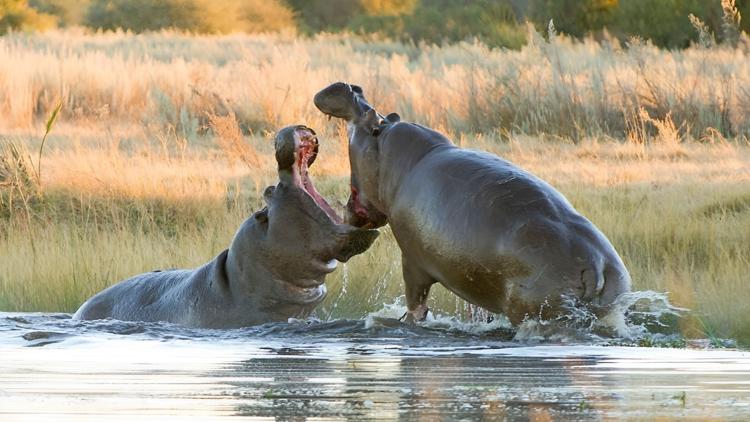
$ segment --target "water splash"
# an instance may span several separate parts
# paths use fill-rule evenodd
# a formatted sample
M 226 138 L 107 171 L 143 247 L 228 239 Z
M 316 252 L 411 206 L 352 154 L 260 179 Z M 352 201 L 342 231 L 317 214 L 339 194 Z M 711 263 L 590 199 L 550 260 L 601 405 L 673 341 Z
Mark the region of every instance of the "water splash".
M 340 301 L 347 293 L 349 281 L 349 273 L 347 264 L 343 262 L 342 269 L 342 283 L 341 288 L 337 297 L 333 302 L 331 309 L 328 316 L 328 321 L 332 321 L 336 312 L 338 305 Z
M 653 345 L 676 346 L 685 345 L 687 341 L 680 333 L 679 321 L 690 311 L 670 304 L 667 293 L 652 291 L 635 291 L 620 295 L 606 314 L 600 315 L 574 297 L 563 297 L 564 314 L 554 319 L 529 318 L 515 328 L 504 315 L 492 313 L 476 306 L 464 302 L 463 306 L 457 306 L 457 310 L 463 310 L 452 315 L 429 312 L 427 318 L 418 325 L 427 329 L 462 335 L 472 335 L 511 340 L 520 343 L 546 343 L 618 345 Z M 370 313 L 365 318 L 365 328 L 391 324 L 407 311 L 402 295 L 390 303 L 383 304 L 380 310 Z
M 679 324 L 689 310 L 676 307 L 669 302 L 667 294 L 653 291 L 637 291 L 620 295 L 607 315 L 597 316 L 592 310 L 570 298 L 564 303 L 568 313 L 552 320 L 529 318 L 515 328 L 503 315 L 494 314 L 475 307 L 466 307 L 471 312 L 443 313 L 430 311 L 426 320 L 415 325 L 403 323 L 400 319 L 406 311 L 405 300 L 402 296 L 359 319 L 292 319 L 283 323 L 270 323 L 253 327 L 225 330 L 201 329 L 182 327 L 167 323 L 130 322 L 113 320 L 83 321 L 72 320 L 69 314 L 0 314 L 0 345 L 4 341 L 20 343 L 26 346 L 43 346 L 81 341 L 82 337 L 101 336 L 124 336 L 167 341 L 216 341 L 244 341 L 251 338 L 310 340 L 312 345 L 322 339 L 334 341 L 359 339 L 370 343 L 398 339 L 399 344 L 435 345 L 476 343 L 486 347 L 497 342 L 519 346 L 534 344 L 563 344 L 653 346 L 684 347 L 697 345 L 703 347 L 735 347 L 732 341 L 693 342 L 686 339 L 680 334 Z
M 574 297 L 563 297 L 564 314 L 552 320 L 528 319 L 521 324 L 514 340 L 528 342 L 550 341 L 567 343 L 572 342 L 587 342 L 599 344 L 625 344 L 636 345 L 645 343 L 671 345 L 685 342 L 679 331 L 678 322 L 689 310 L 677 307 L 669 302 L 668 293 L 645 290 L 620 294 L 606 314 L 600 315 Z
M 629 339 L 637 339 L 652 333 L 674 332 L 678 329 L 677 324 L 679 319 L 685 315 L 689 310 L 685 308 L 676 307 L 669 302 L 667 293 L 651 291 L 634 291 L 622 294 L 616 299 L 610 312 L 597 321 L 597 326 L 611 328 L 617 336 Z
M 482 309 L 481 312 L 476 312 L 467 320 L 463 320 L 459 316 L 439 314 L 429 311 L 425 320 L 419 323 L 420 327 L 442 332 L 458 334 L 483 335 L 498 334 L 498 337 L 508 337 L 507 334 L 513 331 L 511 323 L 505 316 L 494 314 Z M 406 313 L 405 296 L 400 296 L 389 304 L 384 304 L 380 310 L 369 313 L 365 318 L 365 327 L 369 328 L 382 323 L 387 319 L 399 319 Z

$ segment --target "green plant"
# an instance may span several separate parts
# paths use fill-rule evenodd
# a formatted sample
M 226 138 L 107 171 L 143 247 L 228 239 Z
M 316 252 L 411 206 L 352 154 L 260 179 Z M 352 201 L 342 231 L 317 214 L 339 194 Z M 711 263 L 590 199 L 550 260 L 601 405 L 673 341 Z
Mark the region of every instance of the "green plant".
M 57 118 L 58 114 L 62 107 L 62 101 L 60 101 L 51 114 L 46 123 L 45 128 L 45 132 L 42 139 L 40 146 L 37 163 L 37 170 L 36 174 L 37 178 L 37 182 L 41 187 L 41 163 L 44 146 L 47 138 Z
M 33 207 L 38 201 L 40 192 L 38 183 L 35 177 L 32 161 L 27 150 L 21 145 L 9 142 L 0 149 L 0 218 L 14 219 L 16 211 L 21 210 L 26 221 L 30 219 Z

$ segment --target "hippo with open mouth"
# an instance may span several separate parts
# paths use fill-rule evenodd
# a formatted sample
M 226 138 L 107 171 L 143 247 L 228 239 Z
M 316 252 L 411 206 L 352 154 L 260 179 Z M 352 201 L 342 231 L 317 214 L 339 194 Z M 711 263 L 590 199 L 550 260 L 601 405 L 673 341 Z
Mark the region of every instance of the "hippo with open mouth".
M 438 282 L 465 300 L 493 312 L 506 314 L 514 325 L 529 316 L 552 317 L 561 313 L 564 296 L 576 298 L 603 314 L 617 296 L 631 290 L 631 278 L 620 257 L 604 234 L 573 208 L 563 195 L 538 177 L 494 155 L 460 148 L 440 133 L 418 124 L 404 122 L 394 113 L 383 117 L 368 104 L 360 87 L 338 81 L 314 95 L 314 104 L 322 113 L 348 121 L 351 186 L 347 222 L 357 227 L 374 228 L 389 223 L 401 250 L 408 322 L 425 319 L 428 309 L 426 303 L 431 285 Z
M 362 229 L 345 224 L 315 188 L 308 173 L 308 168 L 316 158 L 319 143 L 312 129 L 300 125 L 283 128 L 275 137 L 276 159 L 278 163 L 279 183 L 265 190 L 264 196 L 267 206 L 256 212 L 241 225 L 229 247 L 208 264 L 193 270 L 175 270 L 151 272 L 133 277 L 110 287 L 87 300 L 75 313 L 74 318 L 86 320 L 110 318 L 133 321 L 166 321 L 190 327 L 224 328 L 241 327 L 308 316 L 326 295 L 325 276 L 335 270 L 338 261 L 344 262 L 367 249 L 379 234 L 376 230 Z

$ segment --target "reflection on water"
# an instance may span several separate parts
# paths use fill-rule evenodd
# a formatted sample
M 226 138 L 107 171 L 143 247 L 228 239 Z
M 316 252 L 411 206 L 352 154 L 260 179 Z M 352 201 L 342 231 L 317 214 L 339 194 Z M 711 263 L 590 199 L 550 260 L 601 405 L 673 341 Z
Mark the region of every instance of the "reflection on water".
M 101 416 L 161 420 L 195 417 L 201 420 L 239 416 L 270 417 L 284 420 L 309 417 L 343 419 L 475 419 L 580 420 L 664 418 L 724 419 L 739 420 L 750 418 L 750 354 L 741 351 L 608 347 L 584 345 L 527 345 L 511 340 L 501 330 L 474 332 L 437 327 L 409 327 L 390 319 L 342 320 L 320 323 L 301 321 L 237 330 L 194 330 L 163 324 L 107 321 L 83 322 L 70 320 L 68 315 L 0 314 L 0 420 L 41 419 L 100 420 Z

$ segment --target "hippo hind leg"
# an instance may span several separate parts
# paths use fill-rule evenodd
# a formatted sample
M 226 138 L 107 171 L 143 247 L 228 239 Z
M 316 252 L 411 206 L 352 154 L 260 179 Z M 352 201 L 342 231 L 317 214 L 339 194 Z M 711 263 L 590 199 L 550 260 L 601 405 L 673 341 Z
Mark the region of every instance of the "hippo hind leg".
M 427 300 L 431 286 L 436 282 L 432 277 L 423 270 L 409 261 L 405 256 L 402 256 L 402 267 L 405 286 L 405 292 L 407 308 L 406 314 L 402 317 L 408 323 L 414 323 L 425 319 L 428 311 Z

